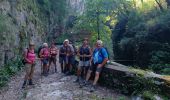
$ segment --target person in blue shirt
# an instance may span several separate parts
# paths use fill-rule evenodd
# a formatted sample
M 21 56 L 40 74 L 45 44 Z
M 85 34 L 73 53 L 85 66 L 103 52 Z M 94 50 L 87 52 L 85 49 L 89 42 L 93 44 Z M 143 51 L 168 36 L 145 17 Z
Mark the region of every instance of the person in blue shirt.
M 103 42 L 100 40 L 98 40 L 96 44 L 96 47 L 93 52 L 92 59 L 92 65 L 90 67 L 86 76 L 86 79 L 82 85 L 80 85 L 81 87 L 85 85 L 87 85 L 88 81 L 91 76 L 92 71 L 96 70 L 95 71 L 95 78 L 91 87 L 90 92 L 91 92 L 95 91 L 96 85 L 98 81 L 100 74 L 105 64 L 107 63 L 108 59 L 108 54 L 106 50 L 103 46 Z

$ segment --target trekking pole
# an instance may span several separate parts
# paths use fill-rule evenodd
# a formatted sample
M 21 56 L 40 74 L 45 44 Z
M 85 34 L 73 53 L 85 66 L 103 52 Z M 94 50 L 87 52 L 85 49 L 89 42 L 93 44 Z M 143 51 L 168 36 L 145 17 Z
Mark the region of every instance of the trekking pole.
M 85 71 L 86 71 L 84 63 L 85 63 L 85 55 L 83 55 L 83 78 L 85 78 Z

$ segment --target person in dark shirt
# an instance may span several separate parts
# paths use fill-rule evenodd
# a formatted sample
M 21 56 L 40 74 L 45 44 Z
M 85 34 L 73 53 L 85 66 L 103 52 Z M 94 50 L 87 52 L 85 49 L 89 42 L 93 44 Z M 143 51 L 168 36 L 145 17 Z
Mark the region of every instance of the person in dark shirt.
M 81 86 L 87 85 L 88 81 L 91 76 L 92 71 L 95 70 L 95 78 L 91 87 L 90 92 L 91 92 L 95 91 L 97 82 L 98 82 L 99 77 L 102 70 L 105 64 L 107 63 L 108 59 L 108 54 L 106 50 L 103 46 L 103 42 L 100 40 L 99 39 L 96 43 L 96 47 L 93 52 L 92 59 L 92 67 L 91 65 L 86 76 L 86 80 L 84 82 Z
M 88 44 L 88 38 L 84 38 L 83 41 L 82 47 L 81 45 L 78 50 L 78 54 L 77 54 L 80 60 L 79 63 L 77 73 L 77 80 L 76 78 L 75 82 L 79 82 L 80 80 L 80 76 L 83 70 L 83 76 L 84 78 L 86 74 L 86 70 L 89 68 L 90 64 L 90 60 L 92 55 L 92 52 L 90 46 Z

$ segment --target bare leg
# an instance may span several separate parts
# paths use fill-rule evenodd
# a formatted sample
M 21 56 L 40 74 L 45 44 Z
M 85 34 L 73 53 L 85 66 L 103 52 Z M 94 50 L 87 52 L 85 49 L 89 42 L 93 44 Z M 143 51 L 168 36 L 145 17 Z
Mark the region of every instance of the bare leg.
M 95 73 L 95 78 L 93 84 L 94 85 L 96 85 L 99 79 L 99 77 L 100 73 L 98 72 Z
M 52 61 L 50 58 L 49 63 L 49 65 L 47 70 L 49 73 L 51 65 Z
M 86 81 L 88 81 L 91 76 L 91 72 L 93 71 L 89 70 L 88 71 L 86 77 Z
M 79 78 L 81 74 L 81 67 L 78 67 L 77 74 L 78 79 Z
M 56 58 L 53 60 L 53 63 L 55 67 L 55 72 L 57 72 L 57 69 Z
M 62 74 L 64 71 L 63 63 L 60 63 L 61 69 Z
M 33 78 L 34 70 L 34 66 L 30 66 L 32 67 L 29 75 L 29 79 L 32 79 Z
M 73 65 L 71 64 L 69 64 L 69 72 L 72 72 Z

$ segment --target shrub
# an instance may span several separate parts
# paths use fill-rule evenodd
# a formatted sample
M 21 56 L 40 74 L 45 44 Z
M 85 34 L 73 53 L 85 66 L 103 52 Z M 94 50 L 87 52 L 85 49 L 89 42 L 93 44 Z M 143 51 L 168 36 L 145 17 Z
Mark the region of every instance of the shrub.
M 10 77 L 11 77 L 16 74 L 20 69 L 21 71 L 21 69 L 23 66 L 20 58 L 18 58 L 10 62 L 6 65 L 3 66 L 0 70 L 0 88 L 3 88 L 1 87 L 6 86 L 8 81 L 9 81 Z

